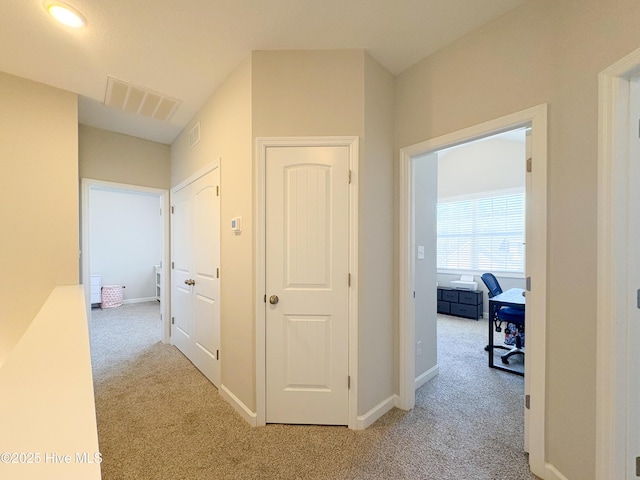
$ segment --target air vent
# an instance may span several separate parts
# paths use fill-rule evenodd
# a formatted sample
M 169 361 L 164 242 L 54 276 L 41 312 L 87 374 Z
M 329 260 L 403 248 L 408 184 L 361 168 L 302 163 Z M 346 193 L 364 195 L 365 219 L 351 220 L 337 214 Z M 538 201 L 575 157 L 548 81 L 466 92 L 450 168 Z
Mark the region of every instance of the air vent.
M 169 120 L 172 115 L 180 104 L 181 100 L 176 99 L 144 87 L 134 85 L 109 76 L 108 79 L 104 105 L 115 108 L 126 112 L 140 115 L 165 122 Z
M 189 149 L 193 148 L 200 140 L 200 122 L 197 122 L 191 129 L 188 134 L 188 141 Z

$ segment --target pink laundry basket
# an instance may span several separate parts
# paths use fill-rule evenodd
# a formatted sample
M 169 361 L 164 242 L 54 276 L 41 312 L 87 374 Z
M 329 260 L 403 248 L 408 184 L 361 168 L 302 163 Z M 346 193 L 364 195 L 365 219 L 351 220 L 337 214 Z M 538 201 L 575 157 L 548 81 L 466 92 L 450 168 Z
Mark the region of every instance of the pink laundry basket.
M 123 305 L 123 291 L 125 287 L 121 285 L 103 285 L 101 292 L 101 309 L 117 307 Z

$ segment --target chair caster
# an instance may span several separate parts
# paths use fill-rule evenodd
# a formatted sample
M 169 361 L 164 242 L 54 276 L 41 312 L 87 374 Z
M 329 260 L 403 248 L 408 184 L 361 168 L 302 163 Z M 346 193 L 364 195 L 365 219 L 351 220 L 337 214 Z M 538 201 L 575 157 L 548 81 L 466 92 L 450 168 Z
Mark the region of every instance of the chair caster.
M 509 363 L 509 362 L 508 358 L 503 358 L 501 357 L 502 362 L 503 364 L 508 365 Z

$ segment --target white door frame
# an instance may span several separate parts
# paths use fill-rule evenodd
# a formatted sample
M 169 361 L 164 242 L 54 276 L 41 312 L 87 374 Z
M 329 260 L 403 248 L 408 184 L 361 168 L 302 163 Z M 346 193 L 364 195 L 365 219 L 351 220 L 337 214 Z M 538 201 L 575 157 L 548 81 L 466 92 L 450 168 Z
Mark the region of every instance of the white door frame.
M 432 152 L 517 128 L 531 126 L 531 138 L 533 162 L 531 195 L 533 233 L 527 245 L 527 255 L 533 258 L 533 268 L 528 273 L 532 279 L 532 293 L 527 302 L 527 316 L 535 321 L 535 326 L 529 325 L 527 329 L 527 357 L 536 359 L 525 363 L 526 372 L 525 381 L 530 382 L 529 391 L 533 393 L 529 415 L 529 427 L 528 437 L 529 461 L 532 472 L 547 479 L 548 467 L 545 462 L 545 439 L 546 309 L 547 279 L 546 270 L 547 248 L 547 104 L 542 104 L 529 109 L 400 149 L 399 276 L 399 371 L 400 387 L 398 407 L 407 410 L 415 406 L 415 366 L 414 345 L 415 341 L 414 283 L 414 250 L 413 159 Z
M 82 237 L 81 244 L 81 282 L 83 283 L 87 308 L 87 318 L 90 319 L 90 280 L 90 220 L 91 212 L 90 191 L 95 188 L 140 193 L 154 194 L 160 196 L 162 208 L 162 243 L 161 248 L 162 268 L 160 293 L 161 316 L 163 325 L 162 330 L 162 343 L 169 343 L 170 335 L 170 310 L 168 288 L 170 284 L 168 272 L 169 258 L 169 217 L 168 213 L 169 203 L 169 190 L 125 184 L 92 179 L 81 178 L 81 233 Z
M 358 183 L 357 179 L 358 151 L 358 137 L 350 136 L 341 136 L 337 137 L 257 137 L 256 142 L 256 150 L 254 158 L 255 184 L 255 220 L 256 244 L 255 301 L 256 401 L 256 426 L 266 425 L 266 355 L 265 300 L 266 254 L 265 250 L 266 240 L 265 210 L 266 178 L 266 150 L 270 147 L 289 147 L 312 146 L 324 147 L 335 146 L 345 146 L 350 148 L 349 167 L 351 171 L 351 186 L 349 194 L 349 268 L 351 275 L 351 285 L 349 289 L 349 374 L 350 378 L 348 426 L 351 429 L 364 428 L 357 423 L 358 369 L 358 252 Z
M 630 320 L 627 311 L 627 294 L 629 287 L 626 253 L 628 249 L 627 233 L 628 219 L 627 215 L 629 192 L 628 180 L 631 157 L 629 149 L 631 129 L 638 129 L 630 123 L 629 113 L 631 77 L 640 71 L 640 48 L 601 72 L 599 76 L 598 196 L 597 315 L 596 417 L 596 478 L 603 480 L 613 478 L 626 479 L 627 463 L 627 405 L 628 391 L 627 378 L 629 374 L 628 353 L 628 343 L 619 339 L 626 339 Z

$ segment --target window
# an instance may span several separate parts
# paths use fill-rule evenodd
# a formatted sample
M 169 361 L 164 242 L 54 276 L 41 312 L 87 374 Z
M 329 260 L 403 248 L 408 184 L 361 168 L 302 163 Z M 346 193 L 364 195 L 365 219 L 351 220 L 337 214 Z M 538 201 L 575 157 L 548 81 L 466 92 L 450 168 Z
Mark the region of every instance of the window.
M 524 190 L 514 191 L 489 192 L 462 199 L 457 199 L 440 201 L 437 206 L 437 270 L 448 270 L 507 273 L 524 273 L 524 251 L 525 203 Z

